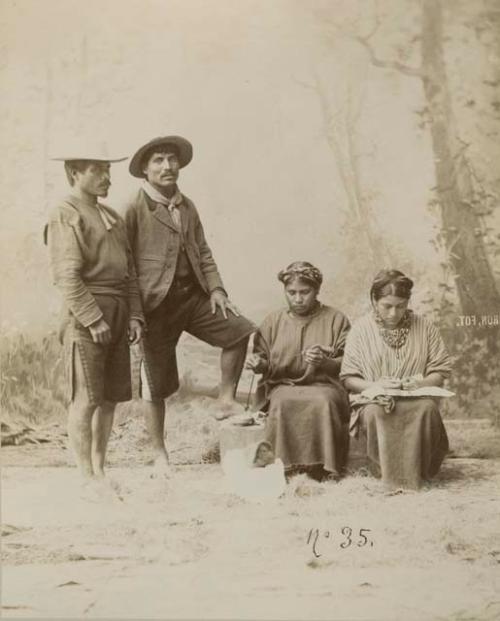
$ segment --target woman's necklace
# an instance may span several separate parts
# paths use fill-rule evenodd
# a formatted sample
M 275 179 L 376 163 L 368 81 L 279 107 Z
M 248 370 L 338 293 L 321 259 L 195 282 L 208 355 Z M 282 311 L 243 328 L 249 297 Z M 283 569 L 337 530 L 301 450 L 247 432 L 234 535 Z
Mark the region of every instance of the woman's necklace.
M 385 327 L 383 321 L 380 317 L 377 312 L 374 312 L 374 316 L 381 336 L 385 343 L 390 347 L 398 350 L 406 344 L 410 329 L 413 311 L 407 309 L 398 327 L 391 329 Z

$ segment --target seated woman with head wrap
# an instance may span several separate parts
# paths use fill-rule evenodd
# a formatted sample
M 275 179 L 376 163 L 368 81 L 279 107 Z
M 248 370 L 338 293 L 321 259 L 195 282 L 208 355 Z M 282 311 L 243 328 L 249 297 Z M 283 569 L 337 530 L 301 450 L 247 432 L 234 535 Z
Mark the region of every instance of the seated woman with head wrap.
M 349 403 L 347 395 L 338 378 L 349 322 L 341 312 L 318 301 L 317 297 L 322 280 L 322 273 L 308 262 L 295 262 L 279 273 L 278 278 L 284 285 L 288 308 L 270 314 L 263 322 L 254 338 L 254 352 L 247 361 L 246 367 L 263 374 L 257 393 L 258 408 L 269 410 L 266 425 L 266 438 L 272 445 L 275 455 L 283 461 L 287 473 L 305 471 L 317 478 L 337 478 L 345 467 L 348 450 Z
M 347 340 L 340 376 L 347 389 L 352 392 L 351 399 L 354 410 L 350 431 L 355 435 L 361 430 L 362 438 L 366 440 L 367 457 L 374 472 L 381 475 L 384 482 L 391 487 L 419 488 L 423 479 L 428 479 L 437 473 L 448 448 L 448 441 L 435 398 L 405 396 L 405 392 L 421 388 L 420 393 L 433 392 L 431 387 L 441 387 L 451 368 L 451 362 L 437 328 L 427 320 L 408 309 L 413 282 L 398 270 L 383 270 L 376 276 L 370 291 L 372 311 L 354 323 Z

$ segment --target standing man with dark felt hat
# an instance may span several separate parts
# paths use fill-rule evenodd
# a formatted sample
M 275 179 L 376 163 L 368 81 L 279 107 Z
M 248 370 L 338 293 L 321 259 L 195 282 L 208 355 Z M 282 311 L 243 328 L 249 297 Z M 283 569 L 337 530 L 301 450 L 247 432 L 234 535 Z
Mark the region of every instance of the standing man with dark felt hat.
M 155 468 L 168 473 L 168 457 L 164 438 L 165 398 L 175 392 L 179 386 L 176 356 L 176 345 L 182 332 L 186 331 L 209 344 L 221 348 L 220 419 L 236 411 L 235 395 L 243 367 L 249 336 L 256 328 L 251 322 L 241 316 L 227 295 L 216 264 L 206 240 L 200 218 L 193 202 L 180 191 L 177 184 L 180 170 L 192 160 L 193 151 L 191 142 L 179 136 L 156 137 L 138 149 L 130 161 L 129 171 L 133 176 L 143 180 L 141 187 L 127 207 L 125 216 L 131 248 L 134 256 L 147 327 L 144 342 L 144 359 L 141 368 L 141 389 L 146 421 L 155 453 Z
M 110 185 L 110 164 L 127 158 L 110 158 L 103 145 L 75 147 L 65 155 L 53 159 L 63 161 L 71 192 L 50 214 L 46 231 L 54 283 L 62 295 L 64 306 L 60 334 L 65 350 L 65 360 L 69 382 L 69 404 L 68 436 L 86 486 L 92 490 L 105 489 L 111 492 L 111 487 L 104 484 L 104 468 L 106 449 L 111 431 L 116 402 L 131 400 L 130 344 L 139 342 L 144 322 L 133 259 L 128 242 L 125 223 L 116 212 L 99 202 L 99 198 L 107 196 Z

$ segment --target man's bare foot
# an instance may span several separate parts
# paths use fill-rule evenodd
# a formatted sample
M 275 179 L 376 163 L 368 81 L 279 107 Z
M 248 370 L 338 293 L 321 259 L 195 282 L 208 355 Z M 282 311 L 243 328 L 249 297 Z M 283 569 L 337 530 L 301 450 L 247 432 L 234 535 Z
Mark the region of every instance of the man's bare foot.
M 119 483 L 115 479 L 107 477 L 104 469 L 96 469 L 93 479 L 96 481 L 102 481 L 103 485 L 107 486 L 113 490 L 117 495 L 121 497 L 123 491 Z
M 80 493 L 80 498 L 86 502 L 95 503 L 100 503 L 105 500 L 107 495 L 106 490 L 103 483 L 100 482 L 105 480 L 103 479 L 94 477 L 90 478 L 86 478 L 82 483 Z
M 167 452 L 166 451 L 158 454 L 155 458 L 152 467 L 151 478 L 163 478 L 167 479 L 170 478 L 172 471 L 171 469 Z
M 102 476 L 96 476 L 85 480 L 83 480 L 81 488 L 80 497 L 85 501 L 94 503 L 109 502 L 123 502 L 123 499 L 120 493 L 119 487 L 117 483 Z
M 124 500 L 122 495 L 120 486 L 115 480 L 105 477 L 103 478 L 99 478 L 96 482 L 103 495 L 104 498 L 109 499 L 114 501 L 117 500 L 121 502 Z
M 97 502 L 97 494 L 94 485 L 94 476 L 84 476 L 80 481 L 78 492 L 79 498 L 86 501 Z
M 244 414 L 245 410 L 243 406 L 239 403 L 233 399 L 220 398 L 216 401 L 215 408 L 216 410 L 214 416 L 216 420 L 220 421 L 228 418 L 237 414 Z

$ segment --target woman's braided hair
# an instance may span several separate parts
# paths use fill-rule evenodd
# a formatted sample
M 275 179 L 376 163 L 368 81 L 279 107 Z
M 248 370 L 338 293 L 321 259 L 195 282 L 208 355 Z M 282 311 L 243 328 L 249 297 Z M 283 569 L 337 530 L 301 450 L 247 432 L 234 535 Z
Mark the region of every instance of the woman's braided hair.
M 309 262 L 301 261 L 295 261 L 278 273 L 278 280 L 282 282 L 286 286 L 289 282 L 295 278 L 299 278 L 308 283 L 318 290 L 320 288 L 323 278 L 321 271 Z

